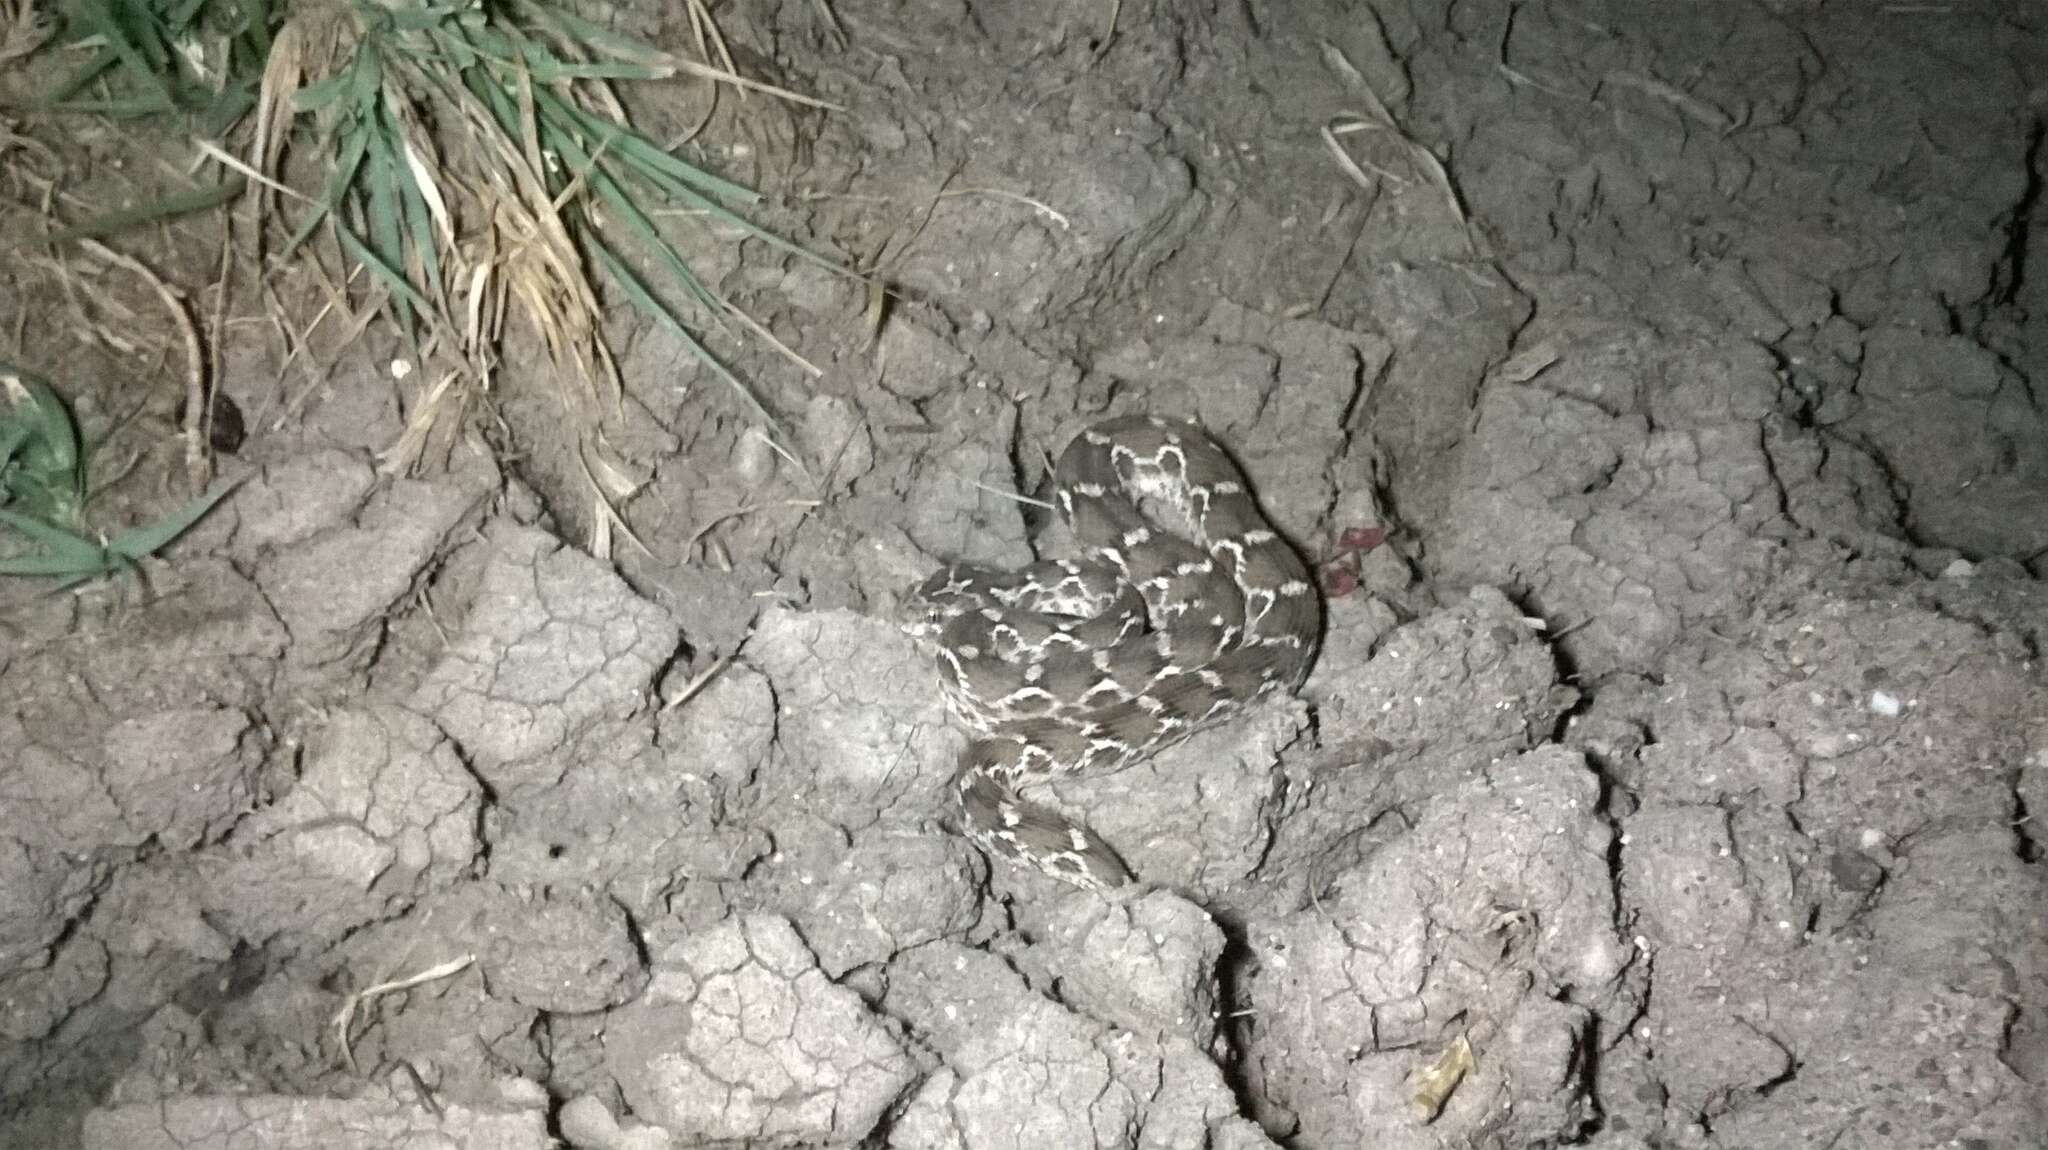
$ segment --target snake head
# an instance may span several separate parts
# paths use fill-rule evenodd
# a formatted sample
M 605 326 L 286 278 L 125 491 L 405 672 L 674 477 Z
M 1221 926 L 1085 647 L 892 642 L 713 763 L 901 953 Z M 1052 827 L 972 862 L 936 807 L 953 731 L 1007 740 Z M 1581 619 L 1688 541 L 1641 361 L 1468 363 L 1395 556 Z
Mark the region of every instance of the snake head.
M 921 639 L 936 639 L 948 621 L 968 609 L 967 597 L 970 584 L 965 574 L 957 564 L 942 567 L 913 588 L 901 603 L 899 625 L 904 632 Z

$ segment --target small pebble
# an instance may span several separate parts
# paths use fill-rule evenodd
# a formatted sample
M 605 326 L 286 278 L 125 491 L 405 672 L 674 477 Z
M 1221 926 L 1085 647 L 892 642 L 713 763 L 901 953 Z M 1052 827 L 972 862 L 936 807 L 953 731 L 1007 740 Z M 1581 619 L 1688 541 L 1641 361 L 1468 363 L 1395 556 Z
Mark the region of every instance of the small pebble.
M 748 487 L 758 487 L 772 479 L 776 471 L 777 457 L 772 446 L 766 438 L 756 430 L 750 429 L 741 435 L 730 456 L 731 466 L 736 476 Z
M 1869 702 L 1869 709 L 1875 713 L 1888 717 L 1895 717 L 1901 713 L 1902 705 L 1898 697 L 1887 692 L 1881 690 L 1872 692 Z

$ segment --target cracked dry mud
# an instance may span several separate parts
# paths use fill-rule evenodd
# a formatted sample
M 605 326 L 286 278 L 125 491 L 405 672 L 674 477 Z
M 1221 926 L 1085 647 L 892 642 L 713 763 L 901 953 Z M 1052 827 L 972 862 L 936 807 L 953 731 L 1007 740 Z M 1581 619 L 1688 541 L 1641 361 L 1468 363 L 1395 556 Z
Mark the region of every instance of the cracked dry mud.
M 787 420 L 802 473 L 777 457 L 673 342 L 617 316 L 629 397 L 609 446 L 646 486 L 622 510 L 647 549 L 592 559 L 590 509 L 546 373 L 507 370 L 492 420 L 431 473 L 391 480 L 375 468 L 418 393 L 379 374 L 400 349 L 374 333 L 287 421 L 265 421 L 228 467 L 252 479 L 150 572 L 149 594 L 0 589 L 0 1147 L 177 1150 L 360 1147 L 1298 1148 L 1447 1146 L 2036 1148 L 2048 1127 L 2048 894 L 2038 817 L 2048 806 L 2048 229 L 2040 226 L 2048 25 L 2023 5 L 979 4 L 832 0 L 842 39 L 808 2 L 718 9 L 743 68 L 845 105 L 829 115 L 728 97 L 696 144 L 706 162 L 777 197 L 767 221 L 885 275 L 900 296 L 871 346 L 858 285 L 684 228 L 718 285 L 825 371 L 815 380 L 760 349 L 720 345 Z M 1047 788 L 1119 849 L 1148 884 L 1106 899 L 988 861 L 944 829 L 944 785 L 965 742 L 897 618 L 902 592 L 942 559 L 1021 564 L 1059 536 L 1016 499 L 1088 417 L 1137 409 L 1199 418 L 1239 454 L 1273 518 L 1324 571 L 1329 634 L 1307 687 L 1120 775 Z M 105 512 L 169 506 L 179 462 L 153 360 L 55 334 L 7 352 L 73 392 L 88 434 L 129 465 Z M 105 205 L 183 162 L 113 163 L 136 143 L 92 129 L 0 160 Z M 248 412 L 272 403 L 280 350 L 230 322 L 221 385 Z M 45 267 L 8 263 L 4 331 L 71 331 Z M 135 253 L 197 291 L 219 256 L 203 220 L 192 234 L 134 236 Z M 1370 96 L 1441 161 L 1456 200 L 1387 132 L 1347 132 Z M 640 94 L 658 136 L 703 114 L 701 91 Z M 38 234 L 17 171 L 0 230 L 33 248 Z M 636 5 L 612 17 L 679 46 L 675 11 Z

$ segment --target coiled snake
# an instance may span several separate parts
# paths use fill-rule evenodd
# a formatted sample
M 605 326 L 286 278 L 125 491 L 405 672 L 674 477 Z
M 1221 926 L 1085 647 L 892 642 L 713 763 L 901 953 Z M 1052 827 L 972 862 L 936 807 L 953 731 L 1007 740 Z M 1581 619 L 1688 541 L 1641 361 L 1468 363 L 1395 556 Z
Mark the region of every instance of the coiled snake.
M 1197 424 L 1139 415 L 1112 419 L 1084 429 L 1066 448 L 1054 469 L 1055 499 L 1083 555 L 1006 572 L 952 565 L 917 587 L 909 630 L 931 644 L 947 704 L 976 734 L 953 781 L 963 833 L 983 850 L 1029 863 L 1057 878 L 1090 889 L 1121 885 L 1130 875 L 1114 852 L 1087 830 L 1017 795 L 1016 786 L 1037 778 L 1120 770 L 1217 723 L 1274 689 L 1298 687 L 1315 657 L 1321 610 L 1304 563 L 1263 517 L 1236 464 Z

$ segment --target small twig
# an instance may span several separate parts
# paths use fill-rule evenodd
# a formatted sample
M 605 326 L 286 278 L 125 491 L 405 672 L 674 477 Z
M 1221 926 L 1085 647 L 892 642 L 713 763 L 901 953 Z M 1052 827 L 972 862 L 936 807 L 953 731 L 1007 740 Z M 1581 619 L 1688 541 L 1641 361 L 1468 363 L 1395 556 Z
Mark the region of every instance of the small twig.
M 78 333 L 74 337 L 80 342 L 87 342 L 89 336 L 123 356 L 139 356 L 142 350 L 137 343 L 92 316 L 83 303 L 75 275 L 65 262 L 36 256 L 31 262 L 52 272 L 56 277 Z M 134 313 L 117 301 L 102 298 L 102 306 L 126 326 L 132 326 Z
M 1054 504 L 1012 491 L 1003 490 L 976 480 L 972 485 L 982 491 L 1017 503 L 1031 505 L 1050 511 L 1056 509 Z
M 206 427 L 208 409 L 205 358 L 197 328 L 186 310 L 183 297 L 145 265 L 90 238 L 79 241 L 83 249 L 140 277 L 152 287 L 183 337 L 187 359 L 186 388 L 187 406 L 183 430 L 186 441 L 186 463 L 188 479 L 195 488 L 204 490 L 210 478 L 210 458 Z
M 671 57 L 662 62 L 690 75 L 732 85 L 743 92 L 757 91 L 799 104 L 827 111 L 846 111 L 843 105 L 809 96 L 778 86 L 746 78 L 733 72 L 679 57 Z
M 961 166 L 956 166 L 943 177 L 930 199 L 923 206 L 921 215 L 910 235 L 897 249 L 897 260 L 903 256 L 929 226 L 940 200 L 952 183 L 960 174 Z M 899 225 L 882 242 L 871 264 L 866 270 L 871 276 L 884 268 L 884 257 L 890 244 L 903 228 Z
M 341 353 L 337 352 L 337 356 L 325 365 L 308 364 L 310 377 L 297 395 L 288 399 L 285 409 L 272 426 L 272 430 L 282 429 L 289 421 L 296 419 L 305 405 L 328 379 Z M 373 286 L 362 310 L 351 317 L 351 324 L 338 345 L 341 349 L 353 346 L 368 327 L 380 314 L 388 297 L 388 291 L 380 282 Z M 336 299 L 333 305 L 344 314 L 348 314 L 344 300 Z
M 697 694 L 731 664 L 737 656 L 735 652 L 721 655 L 708 666 L 696 674 L 662 705 L 661 713 L 665 714 L 679 707 Z
M 443 1109 L 421 1074 L 410 1060 L 400 1060 L 399 1065 L 409 1077 L 419 1100 L 437 1119 L 445 1116 Z
M 850 446 L 866 425 L 861 423 L 850 428 L 835 451 L 824 473 L 818 481 L 817 492 L 823 500 L 831 496 L 831 485 L 836 477 L 836 473 Z
M 337 307 L 335 300 L 324 302 L 303 330 L 294 330 L 289 318 L 289 311 L 279 297 L 271 277 L 259 276 L 258 281 L 263 293 L 266 313 L 278 338 L 286 346 L 286 353 L 278 368 L 270 393 L 254 417 L 247 422 L 252 426 L 261 427 L 287 391 L 285 375 L 302 355 L 306 357 L 307 388 L 317 386 L 328 372 L 315 363 L 309 351 L 311 337 Z M 351 274 L 351 279 L 365 271 L 359 263 Z
M 1564 99 L 1587 103 L 1593 102 L 1585 98 L 1537 81 L 1507 63 L 1507 47 L 1513 28 L 1517 9 L 1511 5 L 1507 17 L 1503 20 L 1501 36 L 1496 48 L 1496 70 L 1513 85 L 1530 87 Z
M 708 126 L 718 109 L 721 89 L 719 85 L 713 84 L 710 88 L 710 97 L 704 113 L 696 123 L 684 132 L 668 141 L 662 149 L 667 152 L 674 152 L 691 142 Z
M 597 515 L 593 526 L 592 555 L 608 561 L 611 551 L 610 536 L 615 529 L 651 560 L 659 558 L 637 535 L 612 503 L 611 488 L 599 479 L 591 464 L 585 445 L 579 440 L 577 455 L 579 467 L 592 493 Z M 630 495 L 637 485 L 627 486 L 622 477 L 618 487 L 623 495 Z M 616 469 L 607 464 L 605 469 L 616 476 Z
M 441 641 L 444 648 L 453 647 L 452 638 L 439 620 L 432 601 L 430 592 L 422 587 L 418 602 L 422 612 Z
M 1333 157 L 1349 177 L 1364 190 L 1376 196 L 1381 184 L 1390 185 L 1397 190 L 1404 189 L 1409 181 L 1397 174 L 1351 156 L 1337 139 L 1338 135 L 1376 129 L 1364 120 L 1331 120 L 1322 127 L 1321 135 Z
M 821 369 L 776 337 L 767 327 L 756 320 L 742 309 L 728 301 L 722 300 L 727 310 L 749 329 L 789 360 L 814 378 L 821 378 L 824 373 Z
M 1614 72 L 1605 77 L 1606 83 L 1637 90 L 1671 105 L 1682 114 L 1698 121 L 1718 133 L 1725 135 L 1740 125 L 1737 119 L 1718 108 L 1663 81 L 1626 72 Z
M 714 21 L 704 0 L 686 0 L 686 9 L 690 19 L 699 54 L 709 63 L 714 49 L 728 74 L 737 74 L 737 68 L 725 42 L 721 31 Z
M 382 475 L 406 475 L 425 454 L 435 424 L 440 417 L 442 405 L 452 386 L 464 378 L 460 371 L 447 370 L 433 386 L 423 389 L 411 415 L 397 440 L 381 456 L 378 470 Z
M 1327 306 L 1352 259 L 1371 217 L 1371 200 L 1360 213 L 1356 226 L 1352 228 L 1344 250 L 1314 303 L 1303 308 L 1301 314 L 1305 315 L 1317 313 Z
M 1549 635 L 1549 641 L 1553 643 L 1563 638 L 1587 627 L 1598 621 L 1597 616 L 1589 616 L 1569 624 L 1557 630 Z M 1532 629 L 1540 630 L 1543 628 L 1535 628 L 1532 624 Z
M 194 139 L 193 144 L 201 153 L 255 183 L 308 205 L 316 205 L 319 201 L 265 175 L 241 160 L 226 152 L 217 145 L 204 139 Z
M 835 47 L 843 50 L 847 43 L 847 37 L 843 27 L 831 6 L 829 0 L 814 0 L 814 6 L 821 16 L 835 42 Z
M 863 309 L 862 326 L 865 336 L 861 349 L 864 353 L 873 348 L 877 342 L 887 313 L 888 293 L 880 277 L 871 277 L 864 281 L 866 301 Z
M 351 1073 L 359 1073 L 352 1053 L 350 1032 L 355 1015 L 360 1006 L 372 999 L 386 994 L 410 989 L 426 983 L 449 977 L 466 969 L 476 961 L 475 954 L 467 954 L 403 979 L 379 983 L 349 996 L 332 1021 L 345 1063 Z
M 1111 0 L 1108 17 L 1104 31 L 1092 55 L 1093 61 L 1100 61 L 1116 40 L 1118 22 L 1123 0 Z
M 1354 89 L 1367 103 L 1367 112 L 1347 113 L 1326 123 L 1322 132 L 1326 145 L 1349 176 L 1363 187 L 1370 186 L 1362 173 L 1362 161 L 1354 161 L 1336 140 L 1337 136 L 1363 131 L 1384 132 L 1392 136 L 1407 154 L 1411 163 L 1427 172 L 1442 195 L 1464 238 L 1467 254 L 1476 254 L 1468 216 L 1452 182 L 1436 156 L 1400 129 L 1384 102 L 1335 46 L 1325 42 L 1324 53 L 1335 69 L 1349 78 L 1355 78 Z M 1397 189 L 1405 188 L 1407 182 L 1390 172 L 1374 167 L 1373 172 Z
M 31 55 L 58 31 L 57 21 L 45 18 L 37 9 L 37 5 L 26 0 L 18 0 L 0 7 L 0 20 L 6 24 L 4 39 L 0 39 L 0 64 Z
M 809 473 L 803 462 L 793 455 L 772 436 L 760 433 L 757 429 L 750 429 L 761 438 L 766 445 L 799 473 L 808 479 Z
M 207 345 L 207 378 L 216 381 L 221 379 L 221 358 L 223 354 L 225 314 L 233 280 L 235 227 L 233 213 L 224 213 L 220 262 L 213 308 L 210 317 Z M 205 406 L 204 435 L 210 447 L 212 442 L 215 408 L 219 397 L 209 392 Z
M 1018 193 L 996 188 L 965 188 L 939 192 L 937 199 L 943 199 L 964 196 L 985 196 L 1008 200 L 1028 205 L 1060 226 L 1063 230 L 1072 227 L 1069 218 L 1042 201 Z

